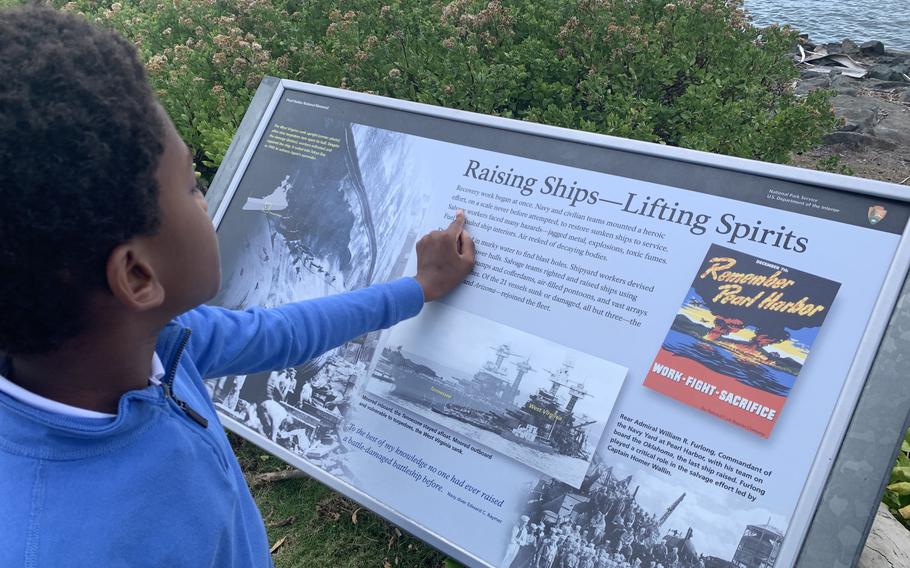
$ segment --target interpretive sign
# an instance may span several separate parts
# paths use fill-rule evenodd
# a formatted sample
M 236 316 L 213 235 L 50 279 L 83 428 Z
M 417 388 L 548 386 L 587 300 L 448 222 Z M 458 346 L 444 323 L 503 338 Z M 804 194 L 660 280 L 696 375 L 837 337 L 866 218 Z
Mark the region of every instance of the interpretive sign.
M 215 302 L 233 308 L 268 306 L 349 290 L 415 273 L 414 243 L 420 235 L 448 224 L 458 208 L 464 209 L 477 247 L 477 268 L 454 293 L 390 330 L 361 337 L 299 367 L 260 376 L 230 376 L 211 382 L 211 393 L 227 427 L 365 504 L 469 565 L 515 568 L 551 566 L 788 566 L 795 563 L 908 266 L 903 239 L 910 209 L 893 186 L 442 109 L 270 78 L 263 84 L 209 194 L 223 258 L 223 287 Z

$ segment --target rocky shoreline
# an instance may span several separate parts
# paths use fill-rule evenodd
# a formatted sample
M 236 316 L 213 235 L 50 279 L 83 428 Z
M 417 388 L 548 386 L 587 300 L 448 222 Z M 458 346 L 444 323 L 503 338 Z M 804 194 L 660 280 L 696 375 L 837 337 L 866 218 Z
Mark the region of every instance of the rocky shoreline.
M 841 123 L 836 130 L 824 137 L 824 144 L 793 158 L 794 165 L 810 168 L 818 168 L 896 183 L 910 184 L 910 77 L 910 53 L 889 50 L 880 42 L 868 42 L 858 45 L 847 38 L 840 43 L 815 44 L 804 34 L 793 56 L 801 73 L 794 89 L 800 95 L 819 89 L 835 90 L 837 94 L 830 100 Z

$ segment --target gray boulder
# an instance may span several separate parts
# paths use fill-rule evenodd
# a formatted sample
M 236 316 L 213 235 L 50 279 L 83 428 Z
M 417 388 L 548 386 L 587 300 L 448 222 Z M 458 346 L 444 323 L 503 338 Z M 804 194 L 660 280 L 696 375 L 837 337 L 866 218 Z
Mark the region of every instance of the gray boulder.
M 826 75 L 821 75 L 817 73 L 813 73 L 808 76 L 798 81 L 795 90 L 796 94 L 803 95 L 821 89 L 828 89 L 831 85 L 831 78 Z
M 862 43 L 859 47 L 860 52 L 864 55 L 882 55 L 885 53 L 884 44 L 880 41 L 869 41 Z
M 901 90 L 909 87 L 906 81 L 881 81 L 872 79 L 874 80 L 862 81 L 870 89 L 883 91 L 896 89 Z
M 871 135 L 857 132 L 836 131 L 823 136 L 823 143 L 831 145 L 840 144 L 848 148 L 856 150 L 867 148 L 877 148 L 883 150 L 894 150 L 898 145 L 888 141 L 879 139 Z
M 906 63 L 910 63 L 910 55 L 899 53 L 893 52 L 886 55 L 875 58 L 877 62 L 890 64 L 891 65 L 897 65 Z
M 899 81 L 903 78 L 900 73 L 896 71 L 889 65 L 882 63 L 871 66 L 868 75 L 869 77 L 886 81 Z
M 831 99 L 837 117 L 843 119 L 843 124 L 838 130 L 844 132 L 856 132 L 865 133 L 871 130 L 875 122 L 877 114 L 877 106 L 874 101 L 864 97 L 863 98 L 850 96 L 840 94 Z
M 863 84 L 863 80 L 840 74 L 831 79 L 830 84 L 831 87 L 839 91 L 842 89 L 851 89 L 851 90 L 859 88 Z
M 800 82 L 807 80 L 812 81 L 819 78 L 820 74 L 811 70 L 807 69 L 802 69 L 799 73 Z
M 876 97 L 850 96 L 839 94 L 831 99 L 836 116 L 844 121 L 842 126 L 835 132 L 828 135 L 825 140 L 830 143 L 842 143 L 853 147 L 870 146 L 886 149 L 892 149 L 898 147 L 910 147 L 910 109 L 904 104 L 889 102 Z
M 841 43 L 841 48 L 843 53 L 849 55 L 855 55 L 861 52 L 856 43 L 849 39 L 844 39 Z
M 880 101 L 872 130 L 875 137 L 880 140 L 894 143 L 899 147 L 905 148 L 910 147 L 910 108 L 902 104 L 885 101 Z
M 798 44 L 802 46 L 809 51 L 813 51 L 817 47 L 816 43 L 811 41 L 808 33 L 800 33 L 798 37 Z
M 830 78 L 830 82 L 828 86 L 832 89 L 836 90 L 838 94 L 843 95 L 858 96 L 858 91 L 863 85 L 863 81 L 846 75 L 839 74 Z

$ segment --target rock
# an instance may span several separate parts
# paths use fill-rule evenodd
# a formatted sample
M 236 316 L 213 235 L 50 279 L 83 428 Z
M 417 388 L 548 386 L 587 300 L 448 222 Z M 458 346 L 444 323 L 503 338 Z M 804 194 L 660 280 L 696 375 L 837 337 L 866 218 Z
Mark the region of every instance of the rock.
M 899 54 L 890 54 L 892 55 L 881 56 L 876 58 L 877 63 L 883 63 L 891 65 L 898 65 L 903 64 L 910 63 L 910 56 Z
M 900 101 L 906 103 L 910 103 L 910 90 L 906 90 L 899 98 Z
M 844 39 L 841 44 L 841 48 L 843 53 L 849 55 L 854 55 L 860 52 L 859 48 L 856 43 L 849 39 Z
M 828 43 L 823 45 L 824 46 L 828 54 L 843 54 L 843 49 L 841 44 L 835 43 Z
M 876 112 L 876 116 L 871 132 L 878 140 L 890 142 L 904 148 L 910 147 L 910 110 L 903 104 L 879 100 Z
M 836 116 L 844 120 L 844 124 L 838 130 L 842 132 L 854 132 L 865 133 L 871 130 L 874 124 L 878 111 L 877 100 L 866 97 L 853 97 L 839 94 L 831 99 L 832 106 L 834 107 Z
M 828 89 L 830 86 L 830 79 L 826 74 L 810 73 L 810 75 L 800 80 L 797 84 L 795 90 L 796 93 L 802 95 L 814 91 L 822 89 Z
M 885 121 L 873 129 L 873 134 L 878 143 L 887 144 L 894 148 L 901 147 L 907 147 L 910 137 L 906 128 L 910 121 L 904 120 L 902 121 L 896 121 L 900 125 L 896 128 L 885 124 Z
M 897 146 L 893 143 L 880 140 L 871 135 L 855 132 L 838 131 L 828 134 L 823 137 L 824 144 L 841 144 L 848 148 L 857 150 L 872 147 L 887 150 L 894 150 Z
M 884 505 L 880 504 L 856 568 L 892 568 L 910 565 L 910 532 L 892 516 Z
M 882 55 L 885 53 L 884 44 L 880 41 L 869 41 L 862 43 L 859 47 L 860 52 L 864 55 Z
M 860 87 L 862 83 L 862 80 L 840 74 L 831 79 L 830 83 L 830 87 L 839 91 L 846 89 L 854 90 Z
M 831 77 L 828 87 L 837 91 L 839 95 L 858 96 L 858 91 L 863 85 L 863 80 L 854 78 L 841 74 Z
M 852 147 L 869 146 L 885 149 L 893 149 L 897 147 L 910 147 L 910 110 L 903 104 L 885 101 L 879 98 L 862 96 L 856 97 L 840 94 L 830 99 L 837 117 L 844 122 L 837 132 L 830 134 L 826 141 L 846 144 Z
M 869 70 L 868 76 L 872 78 L 888 81 L 898 81 L 902 79 L 900 73 L 894 71 L 890 65 L 880 63 L 872 66 Z
M 804 81 L 809 81 L 817 79 L 821 74 L 817 72 L 807 69 L 800 69 L 799 75 L 800 83 Z
M 871 79 L 864 82 L 867 87 L 874 90 L 884 91 L 895 90 L 902 90 L 908 87 L 907 81 L 882 81 Z
M 809 40 L 809 34 L 805 33 L 800 33 L 797 39 L 797 44 L 802 46 L 808 51 L 814 51 L 816 44 Z

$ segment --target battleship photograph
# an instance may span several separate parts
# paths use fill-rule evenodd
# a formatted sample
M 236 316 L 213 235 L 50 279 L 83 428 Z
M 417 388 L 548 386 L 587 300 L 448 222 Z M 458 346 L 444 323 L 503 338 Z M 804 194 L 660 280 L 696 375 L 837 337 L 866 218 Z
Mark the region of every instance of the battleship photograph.
M 580 488 L 573 488 L 554 480 L 541 480 L 531 492 L 523 513 L 513 527 L 500 564 L 501 568 L 530 568 L 564 566 L 666 567 L 683 568 L 772 568 L 776 561 L 784 534 L 770 522 L 742 525 L 728 517 L 725 524 L 732 537 L 729 542 L 719 543 L 717 527 L 704 527 L 704 519 L 699 514 L 705 500 L 704 495 L 687 493 L 686 488 L 673 488 L 654 495 L 643 476 L 618 471 L 612 466 L 597 460 L 586 476 Z M 701 519 L 701 526 L 693 525 Z
M 577 486 L 581 483 L 604 429 L 626 373 L 625 368 L 615 364 L 457 309 L 439 304 L 426 305 L 421 316 L 398 325 L 388 333 L 367 389 L 454 432 L 565 483 Z

